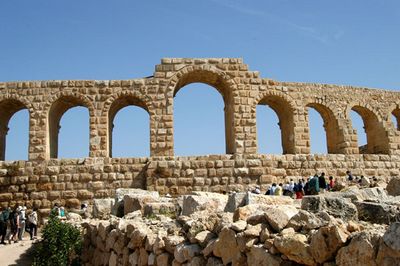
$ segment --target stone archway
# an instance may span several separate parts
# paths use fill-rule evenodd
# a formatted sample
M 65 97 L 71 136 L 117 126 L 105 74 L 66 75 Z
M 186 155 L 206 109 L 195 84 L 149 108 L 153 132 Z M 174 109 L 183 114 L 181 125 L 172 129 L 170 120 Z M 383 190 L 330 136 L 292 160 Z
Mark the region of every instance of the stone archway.
M 389 154 L 389 141 L 387 133 L 383 125 L 382 119 L 371 110 L 368 106 L 359 105 L 355 105 L 350 108 L 361 116 L 364 124 L 364 128 L 367 138 L 367 146 L 360 148 L 360 153 L 373 154 Z
M 9 129 L 8 126 L 10 120 L 13 115 L 19 111 L 26 109 L 30 112 L 30 111 L 26 104 L 21 101 L 21 100 L 13 98 L 6 98 L 8 99 L 1 100 L 0 103 L 0 160 L 5 160 L 6 148 L 6 137 Z
M 234 123 L 233 92 L 235 84 L 232 79 L 222 72 L 209 66 L 203 66 L 191 66 L 182 69 L 173 76 L 168 87 L 168 95 L 172 94 L 173 98 L 181 88 L 192 83 L 203 83 L 211 86 L 217 90 L 222 96 L 224 101 L 225 125 L 225 132 L 226 154 L 233 154 L 235 150 L 234 131 Z
M 143 109 L 150 115 L 148 108 L 144 101 L 137 97 L 137 96 L 130 94 L 120 94 L 122 95 L 118 95 L 118 97 L 113 100 L 108 109 L 108 146 L 107 148 L 109 157 L 112 157 L 112 133 L 114 126 L 114 119 L 117 113 L 122 109 L 128 106 L 135 106 L 139 107 Z
M 326 138 L 327 150 L 328 154 L 336 154 L 345 153 L 343 143 L 345 139 L 344 132 L 340 127 L 337 118 L 332 110 L 324 104 L 318 103 L 313 102 L 306 105 L 306 107 L 312 108 L 316 110 L 320 114 L 322 118 L 324 123 L 324 127 L 326 134 Z
M 267 105 L 274 110 L 278 117 L 279 121 L 278 125 L 279 125 L 281 132 L 282 150 L 283 154 L 295 154 L 295 134 L 294 130 L 295 126 L 294 119 L 294 107 L 292 103 L 284 97 L 280 95 L 276 94 L 270 94 L 268 95 L 264 95 L 262 99 L 258 101 L 258 105 Z
M 48 109 L 48 140 L 49 154 L 50 158 L 58 158 L 58 141 L 60 125 L 60 121 L 65 112 L 74 107 L 78 107 L 79 106 L 88 108 L 90 117 L 94 117 L 94 110 L 92 105 L 90 101 L 83 96 L 75 94 L 70 94 L 66 93 L 55 96 L 53 100 Z M 92 125 L 89 123 L 89 128 Z

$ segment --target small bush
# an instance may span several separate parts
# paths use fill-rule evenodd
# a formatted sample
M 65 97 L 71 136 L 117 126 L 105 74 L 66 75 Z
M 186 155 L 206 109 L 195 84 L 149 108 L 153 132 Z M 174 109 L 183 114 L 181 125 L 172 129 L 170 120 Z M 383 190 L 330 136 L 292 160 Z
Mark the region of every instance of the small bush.
M 61 220 L 55 215 L 51 213 L 48 223 L 44 228 L 42 235 L 43 239 L 35 249 L 35 252 L 33 264 L 34 266 L 67 265 L 80 265 L 80 258 L 82 246 L 82 240 L 80 232 L 77 228 L 70 224 L 59 221 Z

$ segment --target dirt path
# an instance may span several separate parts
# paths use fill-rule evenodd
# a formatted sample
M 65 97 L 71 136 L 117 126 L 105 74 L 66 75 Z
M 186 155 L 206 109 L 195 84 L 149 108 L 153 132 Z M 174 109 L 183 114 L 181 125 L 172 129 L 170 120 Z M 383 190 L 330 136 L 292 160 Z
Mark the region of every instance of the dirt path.
M 0 245 L 0 265 L 14 265 L 23 266 L 32 264 L 32 251 L 33 241 L 29 240 L 29 237 L 25 237 L 25 239 L 16 243 L 9 244 L 5 245 Z

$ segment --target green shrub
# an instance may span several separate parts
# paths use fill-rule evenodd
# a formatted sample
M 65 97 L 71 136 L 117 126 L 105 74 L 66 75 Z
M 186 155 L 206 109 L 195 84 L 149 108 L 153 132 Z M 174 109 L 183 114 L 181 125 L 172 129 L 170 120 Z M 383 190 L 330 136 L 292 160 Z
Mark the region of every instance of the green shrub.
M 55 265 L 59 266 L 64 265 L 80 265 L 80 258 L 82 246 L 82 238 L 80 232 L 77 228 L 70 224 L 59 221 L 61 220 L 55 215 L 51 213 L 48 223 L 44 228 L 42 234 L 43 239 L 35 249 L 35 251 L 33 266 L 46 266 Z

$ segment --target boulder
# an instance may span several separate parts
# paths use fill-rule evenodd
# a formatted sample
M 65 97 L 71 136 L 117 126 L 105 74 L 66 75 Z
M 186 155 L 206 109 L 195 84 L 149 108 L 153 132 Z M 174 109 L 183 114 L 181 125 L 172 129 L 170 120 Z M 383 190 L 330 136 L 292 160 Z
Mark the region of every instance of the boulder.
M 199 245 L 195 244 L 187 244 L 183 243 L 176 246 L 174 252 L 174 258 L 177 262 L 182 263 L 189 261 L 194 257 L 200 254 L 201 250 L 201 248 Z
M 199 245 L 203 247 L 205 247 L 211 239 L 216 238 L 216 235 L 213 233 L 207 230 L 203 231 L 202 231 L 197 234 L 196 235 L 194 238 Z
M 294 229 L 296 231 L 310 231 L 310 230 L 319 228 L 328 224 L 330 220 L 322 219 L 326 217 L 326 215 L 325 215 L 321 217 L 320 212 L 315 214 L 304 210 L 299 210 L 299 212 L 291 218 L 286 227 L 290 227 Z
M 116 189 L 115 196 L 115 203 L 112 209 L 112 214 L 118 217 L 121 217 L 125 215 L 123 214 L 128 214 L 124 212 L 124 196 L 127 195 L 138 195 L 136 196 L 145 195 L 152 195 L 155 197 L 159 197 L 159 196 L 158 192 L 139 189 L 133 188 L 118 188 L 120 189 Z
M 233 221 L 235 222 L 241 220 L 245 221 L 248 223 L 252 224 L 265 223 L 266 221 L 265 213 L 269 208 L 269 206 L 258 204 L 250 204 L 252 205 L 247 205 L 236 209 L 233 215 Z
M 400 177 L 393 177 L 389 182 L 387 185 L 386 189 L 389 195 L 394 196 L 400 196 Z
M 290 205 L 294 203 L 294 199 L 290 197 L 286 196 L 273 196 L 260 194 L 250 193 L 252 192 L 247 192 L 244 199 L 246 205 L 254 204 L 267 205 Z
M 311 236 L 310 249 L 311 247 L 311 253 L 313 257 L 317 263 L 323 263 L 330 260 L 334 259 L 337 252 L 341 247 L 345 245 L 348 237 L 348 232 L 342 229 L 338 226 L 326 226 L 320 228 L 316 233 Z
M 341 265 L 366 266 L 377 266 L 376 259 L 379 243 L 382 233 L 375 231 L 363 231 L 359 233 L 357 233 L 353 236 L 349 245 L 340 248 L 336 256 L 336 264 L 340 266 Z
M 299 212 L 299 210 L 292 206 L 284 205 L 280 205 L 282 206 L 271 206 L 266 210 L 265 215 L 266 219 L 271 227 L 277 232 L 278 232 L 285 228 L 291 218 Z
M 281 265 L 282 261 L 282 259 L 278 256 L 273 255 L 268 252 L 264 247 L 260 246 L 252 246 L 247 254 L 247 265 L 260 265 L 277 266 Z
M 378 265 L 400 265 L 400 222 L 396 222 L 391 224 L 381 239 L 378 253 L 376 261 Z
M 103 219 L 107 219 L 110 217 L 112 208 L 114 206 L 115 200 L 110 198 L 105 198 L 107 199 L 94 199 L 93 202 L 93 217 L 96 218 Z
M 239 221 L 234 222 L 231 226 L 232 229 L 237 232 L 240 232 L 246 229 L 247 223 L 248 222 L 241 220 L 237 220 Z
M 176 205 L 172 202 L 148 202 L 150 203 L 145 203 L 143 209 L 143 215 L 146 216 L 150 216 L 158 214 L 168 216 L 166 217 L 175 218 L 176 216 Z
M 323 195 L 305 196 L 302 200 L 301 209 L 309 211 L 316 213 L 320 211 L 325 211 L 329 214 L 335 217 L 340 218 L 344 220 L 357 220 L 357 209 L 355 205 L 347 198 L 336 197 L 328 194 Z
M 124 215 L 129 214 L 127 213 L 133 212 L 139 210 L 143 213 L 144 213 L 144 209 L 145 205 L 151 203 L 158 202 L 159 198 L 158 194 L 150 193 L 148 194 L 142 193 L 138 194 L 130 194 L 124 195 L 123 200 L 123 210 Z
M 183 196 L 182 215 L 188 216 L 195 212 L 205 210 L 220 211 L 224 211 L 226 204 L 227 206 L 228 196 L 217 193 L 203 192 L 193 192 L 193 195 L 187 195 Z
M 307 236 L 300 234 L 297 233 L 293 234 L 289 234 L 281 236 L 277 236 L 274 240 L 273 244 L 278 250 L 281 253 L 290 259 L 300 264 L 312 265 L 316 265 L 316 263 L 312 256 L 309 244 L 307 242 Z
M 66 215 L 68 216 L 66 216 L 68 221 L 75 222 L 81 222 L 82 220 L 82 216 L 76 213 L 73 213 L 71 212 Z
M 389 224 L 397 219 L 400 215 L 400 207 L 391 205 L 384 203 L 379 203 L 364 201 L 362 202 L 355 202 L 358 212 L 358 217 L 360 220 L 367 221 L 372 223 L 385 224 Z
M 245 206 L 246 204 L 246 200 L 247 192 L 234 192 L 230 194 L 229 194 L 227 203 L 225 207 L 224 211 L 229 212 L 233 212 L 239 207 Z
M 218 257 L 222 258 L 223 264 L 226 265 L 230 263 L 234 264 L 238 258 L 239 257 L 237 257 L 240 252 L 238 245 L 237 245 L 235 233 L 234 231 L 226 227 L 221 230 L 221 231 L 217 240 L 216 241 L 214 245 L 213 254 L 217 257 Z

